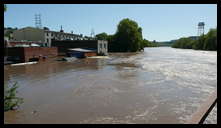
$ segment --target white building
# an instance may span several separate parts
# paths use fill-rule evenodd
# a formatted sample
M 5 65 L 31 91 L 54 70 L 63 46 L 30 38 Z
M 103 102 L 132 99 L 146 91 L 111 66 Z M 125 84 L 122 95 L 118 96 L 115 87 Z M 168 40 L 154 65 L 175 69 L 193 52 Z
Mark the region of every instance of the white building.
M 64 33 L 62 29 L 60 32 L 53 31 L 42 29 L 31 27 L 24 27 L 26 28 L 19 29 L 14 31 L 13 33 L 13 37 L 14 41 L 34 41 L 44 43 L 44 46 L 46 46 L 50 47 L 53 39 L 56 40 L 82 40 L 84 36 L 70 33 Z
M 98 54 L 102 54 L 107 55 L 108 53 L 108 41 L 102 40 L 98 40 L 97 47 L 97 52 Z

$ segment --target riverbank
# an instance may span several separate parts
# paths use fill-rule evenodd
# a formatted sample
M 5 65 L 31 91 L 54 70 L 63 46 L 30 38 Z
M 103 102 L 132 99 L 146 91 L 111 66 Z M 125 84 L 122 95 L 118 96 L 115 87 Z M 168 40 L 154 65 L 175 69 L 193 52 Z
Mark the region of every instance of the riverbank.
M 205 35 L 203 34 L 200 36 L 196 37 L 196 39 L 192 39 L 191 37 L 184 37 L 177 40 L 173 43 L 172 47 L 175 48 L 191 49 L 200 50 L 204 50 L 217 51 L 217 29 L 210 29 L 210 31 L 206 34 Z

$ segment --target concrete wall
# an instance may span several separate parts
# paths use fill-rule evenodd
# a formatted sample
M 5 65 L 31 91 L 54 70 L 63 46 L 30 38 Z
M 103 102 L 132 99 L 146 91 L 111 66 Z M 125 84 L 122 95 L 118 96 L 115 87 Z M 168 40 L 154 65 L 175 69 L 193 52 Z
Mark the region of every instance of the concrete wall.
M 44 32 L 45 42 L 49 45 L 47 46 L 51 47 L 52 33 L 50 32 L 46 32 L 48 31 Z
M 98 47 L 97 52 L 98 54 L 102 54 L 107 55 L 108 51 L 108 42 L 104 40 L 98 40 L 97 47 Z
M 29 27 L 21 29 L 18 30 L 15 30 L 13 33 L 13 37 L 15 41 L 20 41 L 24 40 L 31 41 L 38 41 L 45 42 L 44 30 L 42 29 L 35 28 Z

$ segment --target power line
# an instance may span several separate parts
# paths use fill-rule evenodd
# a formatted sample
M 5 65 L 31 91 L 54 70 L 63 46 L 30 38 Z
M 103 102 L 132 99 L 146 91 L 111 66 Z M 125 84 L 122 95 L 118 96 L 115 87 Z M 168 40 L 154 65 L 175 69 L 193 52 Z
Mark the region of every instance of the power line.
M 41 14 L 35 14 L 35 24 L 36 28 L 42 28 L 41 19 Z
M 95 33 L 93 28 L 91 31 L 91 37 L 95 37 Z

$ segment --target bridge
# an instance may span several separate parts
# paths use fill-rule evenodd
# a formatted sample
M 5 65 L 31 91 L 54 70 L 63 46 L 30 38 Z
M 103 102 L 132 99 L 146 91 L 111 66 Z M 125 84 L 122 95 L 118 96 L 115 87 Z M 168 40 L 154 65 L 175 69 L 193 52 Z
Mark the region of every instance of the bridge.
M 203 124 L 203 123 L 208 116 L 212 109 L 213 109 L 217 102 L 217 88 L 209 97 L 200 107 L 192 116 L 191 119 L 184 123 L 187 124 Z

